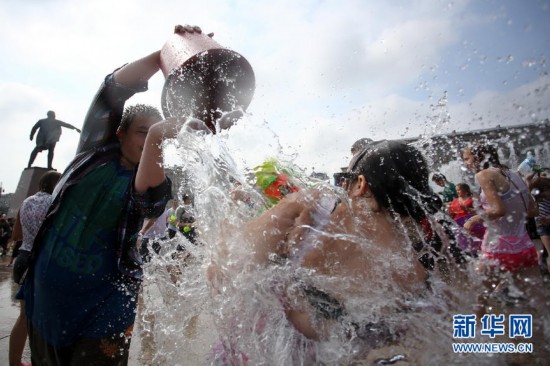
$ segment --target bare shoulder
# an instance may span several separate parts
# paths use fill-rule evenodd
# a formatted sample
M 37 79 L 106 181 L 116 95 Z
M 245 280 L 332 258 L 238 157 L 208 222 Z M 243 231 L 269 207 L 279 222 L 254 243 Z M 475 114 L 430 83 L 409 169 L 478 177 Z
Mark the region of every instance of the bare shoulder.
M 476 175 L 476 177 L 481 185 L 482 182 L 493 181 L 497 181 L 501 178 L 505 177 L 501 174 L 501 171 L 497 168 L 490 167 L 481 171 L 479 171 Z
M 489 185 L 496 188 L 500 192 L 504 192 L 509 189 L 509 185 L 508 181 L 506 177 L 500 169 L 491 167 L 477 173 L 476 177 L 481 187 L 486 187 Z
M 491 168 L 488 169 L 485 169 L 480 171 L 476 173 L 476 179 L 478 182 L 482 187 L 488 183 L 490 181 L 491 181 L 494 174 Z

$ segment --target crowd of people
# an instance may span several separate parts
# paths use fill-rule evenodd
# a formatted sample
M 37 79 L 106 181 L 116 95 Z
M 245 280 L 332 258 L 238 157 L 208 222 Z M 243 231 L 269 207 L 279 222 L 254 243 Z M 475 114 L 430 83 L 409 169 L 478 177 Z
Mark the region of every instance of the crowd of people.
M 547 254 L 550 247 L 550 180 L 541 170 L 519 173 L 502 164 L 493 144 L 479 143 L 462 148 L 461 159 L 475 176 L 475 188 L 464 182 L 452 183 L 440 172 L 431 173 L 421 151 L 400 141 L 360 139 L 352 147 L 352 156 L 347 170 L 334 176 L 335 185 L 300 187 L 290 183 L 283 173 L 269 181 L 271 191 L 263 191 L 268 206 L 237 231 L 251 254 L 249 265 L 259 268 L 283 268 L 293 273 L 305 270 L 311 277 L 288 276 L 289 283 L 273 285 L 288 325 L 314 349 L 340 334 L 353 345 L 355 360 L 365 359 L 373 349 L 399 343 L 408 331 L 395 321 L 394 314 L 424 312 L 412 305 L 417 299 L 427 299 L 438 281 L 451 284 L 464 278 L 461 269 L 473 263 L 485 288 L 471 287 L 477 294 L 476 313 L 484 315 L 495 300 L 503 306 L 520 306 L 535 297 L 533 287 L 550 267 Z M 28 338 L 33 365 L 127 365 L 144 264 L 159 253 L 165 241 L 175 238 L 194 244 L 201 239 L 191 190 L 175 199 L 163 166 L 162 141 L 176 137 L 185 122 L 177 118 L 163 120 L 159 111 L 148 105 L 124 106 L 135 93 L 147 90 L 147 82 L 159 69 L 159 50 L 141 59 L 123 66 L 106 76 L 86 116 L 77 155 L 62 174 L 48 172 L 41 179 L 39 192 L 23 201 L 12 230 L 5 218 L 0 219 L 3 254 L 10 237 L 19 244 L 14 265 L 14 278 L 21 286 L 16 298 L 21 301 L 21 313 L 13 329 L 10 344 L 10 365 L 20 365 L 23 346 Z M 246 348 L 233 339 L 223 345 L 213 359 L 222 364 L 241 364 L 247 359 Z M 382 291 L 388 302 L 381 308 L 372 307 L 372 319 L 354 319 L 351 306 L 357 299 L 377 298 Z M 215 290 L 228 278 L 221 263 L 213 263 L 208 270 L 209 285 Z M 533 217 L 538 237 L 529 234 L 526 223 Z M 179 27 L 176 32 L 202 32 L 198 27 Z M 194 119 L 188 131 L 204 130 Z M 443 189 L 439 196 L 430 185 L 430 180 Z M 314 352 L 304 362 L 316 363 Z M 538 251 L 535 242 L 539 236 L 543 246 Z M 315 281 L 320 277 L 334 279 L 330 282 Z M 186 251 L 179 244 L 175 251 Z

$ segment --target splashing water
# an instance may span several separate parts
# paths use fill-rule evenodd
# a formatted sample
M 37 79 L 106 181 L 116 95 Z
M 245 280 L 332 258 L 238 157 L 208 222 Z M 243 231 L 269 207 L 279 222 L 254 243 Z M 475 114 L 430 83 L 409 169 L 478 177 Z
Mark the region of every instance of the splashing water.
M 392 251 L 382 250 L 370 240 L 355 236 L 315 231 L 304 240 L 314 247 L 320 238 L 345 239 L 364 254 L 366 272 L 357 276 L 338 276 L 322 273 L 285 261 L 266 266 L 255 266 L 253 246 L 243 235 L 243 226 L 266 209 L 266 200 L 249 179 L 250 170 L 240 167 L 229 148 L 231 136 L 225 133 L 215 135 L 182 133 L 178 138 L 178 164 L 174 169 L 186 183 L 180 190 L 192 189 L 195 199 L 196 223 L 199 233 L 199 245 L 194 245 L 178 234 L 174 239 L 163 242 L 161 253 L 146 264 L 143 293 L 138 312 L 141 335 L 142 364 L 287 365 L 330 364 L 349 364 L 360 361 L 366 364 L 428 364 L 457 363 L 498 364 L 503 355 L 452 354 L 452 315 L 457 314 L 471 314 L 476 294 L 471 288 L 480 285 L 481 280 L 472 265 L 451 268 L 456 285 L 451 286 L 433 272 L 428 284 L 400 286 L 393 279 L 411 271 L 411 263 Z M 317 322 L 316 327 L 329 330 L 320 342 L 308 339 L 287 320 L 288 307 L 304 307 Z M 334 188 L 304 176 L 297 170 L 298 178 L 303 187 L 315 187 L 333 192 Z M 312 298 L 332 310 L 332 314 L 322 318 L 314 306 L 306 306 Z M 399 243 L 411 257 L 415 257 L 410 239 L 404 235 Z M 396 219 L 394 224 L 405 232 L 409 223 Z M 239 184 L 238 190 L 245 199 L 235 200 L 236 180 Z M 344 204 L 348 201 L 344 191 L 335 190 Z M 550 333 L 547 318 L 544 323 L 546 334 Z M 177 251 L 177 246 L 183 246 L 185 251 Z

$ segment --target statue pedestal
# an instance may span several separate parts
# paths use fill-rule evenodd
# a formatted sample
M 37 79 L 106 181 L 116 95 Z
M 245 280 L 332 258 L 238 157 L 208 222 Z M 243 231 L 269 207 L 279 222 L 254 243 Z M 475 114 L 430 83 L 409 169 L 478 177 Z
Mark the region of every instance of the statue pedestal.
M 22 173 L 15 193 L 14 194 L 11 201 L 8 213 L 8 217 L 15 217 L 20 206 L 25 199 L 30 196 L 38 192 L 39 186 L 39 181 L 43 174 L 50 170 L 50 169 L 38 167 L 32 167 L 30 168 L 25 168 Z

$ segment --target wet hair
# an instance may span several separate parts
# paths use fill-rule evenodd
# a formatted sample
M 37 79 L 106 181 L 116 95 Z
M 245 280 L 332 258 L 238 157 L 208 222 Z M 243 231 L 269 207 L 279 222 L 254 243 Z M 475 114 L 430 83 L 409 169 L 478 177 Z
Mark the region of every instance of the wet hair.
M 482 169 L 486 169 L 490 167 L 493 167 L 501 169 L 508 169 L 508 167 L 500 163 L 499 156 L 496 147 L 490 144 L 480 143 L 481 144 L 476 144 L 469 148 L 471 152 L 475 157 L 477 161 Z
M 429 172 L 426 161 L 421 152 L 416 148 L 399 141 L 384 140 L 370 143 L 358 154 L 351 161 L 348 170 L 348 174 L 363 175 L 378 204 L 397 214 L 413 219 L 422 226 L 423 236 L 420 240 L 413 239 L 412 246 L 418 252 L 425 252 L 417 258 L 426 269 L 433 270 L 438 262 L 447 260 L 439 254 L 443 246 L 443 238 L 429 218 L 436 218 L 435 213 L 442 213 L 443 204 L 441 199 L 431 188 L 429 184 Z M 444 236 L 449 240 L 449 250 L 456 262 L 460 263 L 465 260 L 458 247 L 450 226 L 452 220 L 443 215 L 436 219 L 441 226 Z
M 47 112 L 47 117 L 49 117 L 54 118 L 55 116 L 55 112 L 50 110 L 50 111 Z
M 412 217 L 415 221 L 419 222 L 429 214 L 433 214 L 441 209 L 442 201 L 433 191 L 429 185 L 429 173 L 426 161 L 420 151 L 414 147 L 399 141 L 384 140 L 370 143 L 358 154 L 352 160 L 349 165 L 348 172 L 362 175 L 366 178 L 369 188 L 380 205 L 401 215 Z
M 127 132 L 131 124 L 137 116 L 157 118 L 159 121 L 162 120 L 162 116 L 157 108 L 149 105 L 141 104 L 137 104 L 130 106 L 126 107 L 123 113 L 118 129 L 123 132 Z
M 439 173 L 434 173 L 432 176 L 432 181 L 436 181 L 441 180 L 447 181 L 447 179 L 443 174 Z
M 539 176 L 532 179 L 529 183 L 529 188 L 533 196 L 538 199 L 541 193 L 550 190 L 550 178 L 544 177 Z
M 460 188 L 463 191 L 469 196 L 472 196 L 472 194 L 470 186 L 466 183 L 458 183 L 457 185 L 456 183 L 456 188 Z
M 39 181 L 39 191 L 44 192 L 51 194 L 52 194 L 53 191 L 55 187 L 61 176 L 60 172 L 55 171 L 51 170 L 42 175 Z
M 362 151 L 368 144 L 373 142 L 373 140 L 369 138 L 362 138 L 354 142 L 351 148 L 351 152 L 354 156 L 357 153 Z

